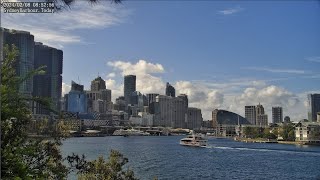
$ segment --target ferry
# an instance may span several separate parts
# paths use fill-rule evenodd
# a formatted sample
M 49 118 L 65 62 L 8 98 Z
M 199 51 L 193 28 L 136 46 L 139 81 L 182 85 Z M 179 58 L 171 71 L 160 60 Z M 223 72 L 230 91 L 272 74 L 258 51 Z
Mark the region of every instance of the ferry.
M 207 147 L 207 139 L 201 135 L 195 134 L 191 134 L 193 135 L 188 135 L 188 136 L 180 140 L 180 145 L 188 146 L 199 147 Z

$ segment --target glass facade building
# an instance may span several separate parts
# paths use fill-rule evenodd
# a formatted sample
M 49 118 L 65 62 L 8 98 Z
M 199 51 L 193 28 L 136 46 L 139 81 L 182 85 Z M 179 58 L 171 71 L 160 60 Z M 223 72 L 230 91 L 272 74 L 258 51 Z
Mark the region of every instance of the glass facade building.
M 32 93 L 34 97 L 42 97 L 51 99 L 52 103 L 52 109 L 59 112 L 60 106 L 60 100 L 62 92 L 62 76 L 63 54 L 62 50 L 60 50 L 41 44 L 43 43 L 35 42 L 34 61 L 34 68 L 38 68 L 44 66 L 45 74 L 37 75 L 33 77 L 33 93 Z M 34 109 L 33 107 L 34 114 L 48 114 L 49 112 L 44 108 L 40 104 L 34 103 Z
M 8 29 L 2 28 L 1 38 L 4 45 L 8 44 L 9 45 L 15 45 L 19 51 L 19 54 L 17 58 L 16 71 L 17 75 L 23 77 L 25 76 L 34 69 L 34 36 L 30 34 L 30 32 L 14 30 L 10 30 Z M 19 91 L 24 94 L 30 96 L 32 95 L 33 87 L 33 80 L 34 79 L 30 78 L 21 83 L 19 87 Z
M 308 97 L 308 117 L 309 121 L 311 121 L 316 122 L 317 120 L 317 113 L 320 112 L 320 94 L 309 94 Z

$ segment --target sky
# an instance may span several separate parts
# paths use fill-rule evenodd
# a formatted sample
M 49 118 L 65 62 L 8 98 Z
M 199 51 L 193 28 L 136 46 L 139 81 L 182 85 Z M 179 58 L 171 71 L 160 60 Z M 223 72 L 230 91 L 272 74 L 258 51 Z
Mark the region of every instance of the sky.
M 272 121 L 271 110 L 272 106 L 283 106 L 284 116 L 290 116 L 292 121 L 296 121 L 307 118 L 307 93 L 320 93 L 320 1 L 176 1 L 148 1 L 138 0 L 124 1 L 120 4 L 113 4 L 107 1 L 101 1 L 97 4 L 93 5 L 82 0 L 75 3 L 69 8 L 59 12 L 51 14 L 7 14 L 1 13 L 1 27 L 29 31 L 35 36 L 35 40 L 63 50 L 64 54 L 63 65 L 63 93 L 69 93 L 71 80 L 84 84 L 86 89 L 90 89 L 90 82 L 99 75 L 106 80 L 107 88 L 112 90 L 112 100 L 123 94 L 123 76 L 129 74 L 137 74 L 137 90 L 143 93 L 165 93 L 165 83 L 170 82 L 176 89 L 176 94 L 185 93 L 189 98 L 189 106 L 201 108 L 204 119 L 209 121 L 213 109 L 224 109 L 244 115 L 244 106 L 262 104 L 269 117 L 269 122 Z

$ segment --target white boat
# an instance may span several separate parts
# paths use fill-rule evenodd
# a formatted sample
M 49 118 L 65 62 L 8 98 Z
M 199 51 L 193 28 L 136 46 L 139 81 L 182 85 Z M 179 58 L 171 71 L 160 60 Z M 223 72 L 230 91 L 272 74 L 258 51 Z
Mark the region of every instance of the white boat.
M 125 130 L 123 129 L 118 129 L 120 130 L 116 130 L 113 134 L 113 135 L 118 136 L 146 136 L 150 135 L 150 133 L 141 131 L 140 130 L 130 129 Z
M 188 136 L 180 140 L 180 145 L 188 146 L 199 147 L 206 147 L 207 145 L 207 140 L 204 136 L 195 134 L 191 134 L 193 135 L 188 135 Z

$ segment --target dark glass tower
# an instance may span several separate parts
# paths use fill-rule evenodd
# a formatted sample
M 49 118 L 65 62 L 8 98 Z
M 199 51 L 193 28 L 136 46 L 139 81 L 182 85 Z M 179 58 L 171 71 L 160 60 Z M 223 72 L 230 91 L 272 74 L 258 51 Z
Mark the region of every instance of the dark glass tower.
M 33 81 L 33 91 L 32 95 L 35 97 L 49 98 L 52 102 L 52 108 L 56 111 L 60 111 L 60 102 L 62 91 L 62 73 L 63 55 L 63 51 L 41 44 L 43 43 L 35 42 L 34 59 L 34 68 L 38 68 L 45 65 L 45 74 L 39 75 L 34 76 Z M 45 108 L 38 104 L 34 103 L 33 113 L 38 114 L 48 114 L 49 112 Z
M 126 104 L 132 104 L 131 101 L 131 94 L 136 91 L 136 76 L 134 75 L 128 75 L 124 77 L 124 96 Z
M 308 97 L 308 117 L 309 121 L 313 121 L 316 122 L 317 120 L 317 113 L 320 112 L 320 94 L 309 94 Z
M 19 54 L 17 58 L 17 62 L 16 71 L 17 75 L 22 76 L 22 77 L 27 75 L 28 73 L 34 69 L 34 36 L 30 34 L 30 32 L 14 30 L 11 30 L 3 28 L 2 30 L 1 37 L 2 35 L 1 40 L 5 46 L 7 44 L 11 46 L 13 44 L 16 46 L 19 51 Z M 33 80 L 34 79 L 30 78 L 21 83 L 19 89 L 20 92 L 26 95 L 30 96 L 32 95 L 33 87 Z
M 166 87 L 166 96 L 168 96 L 175 97 L 175 88 L 167 82 Z

